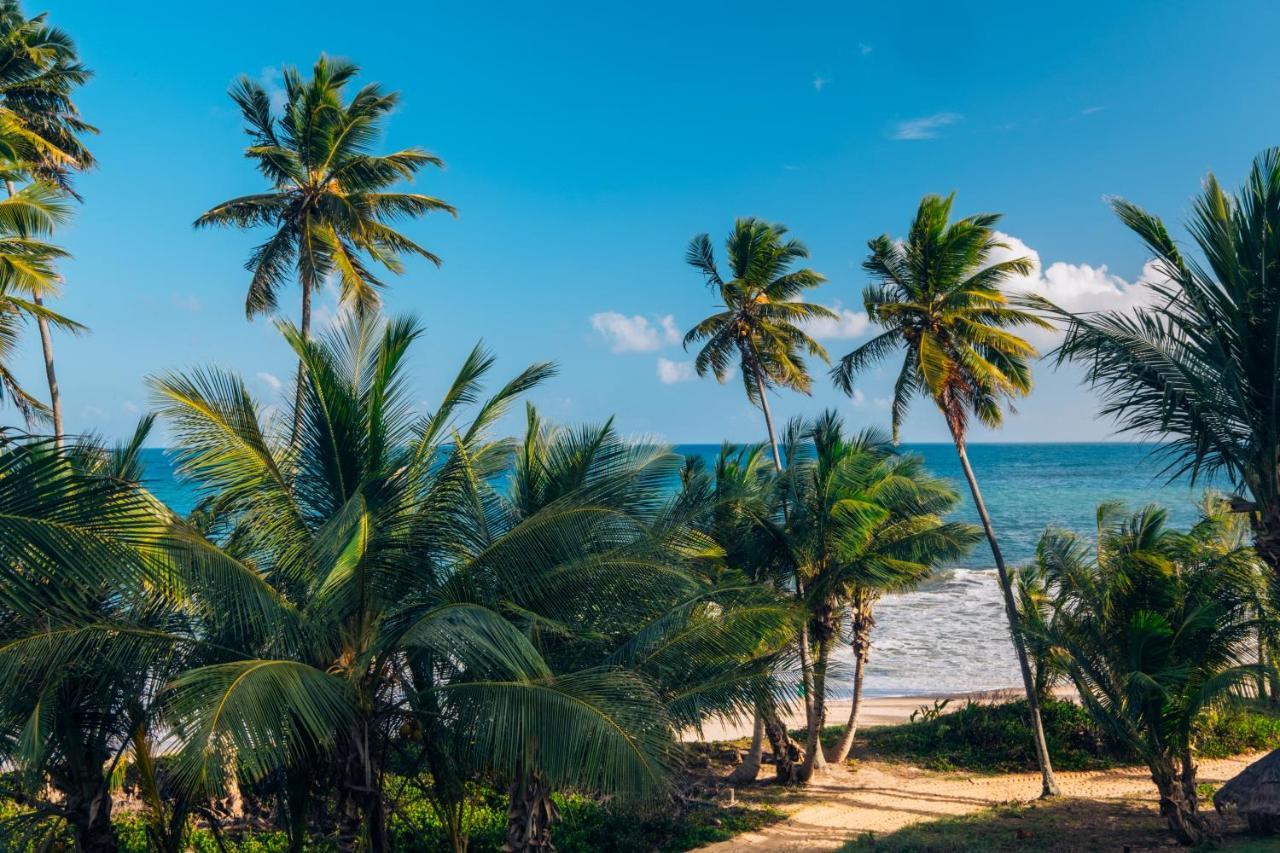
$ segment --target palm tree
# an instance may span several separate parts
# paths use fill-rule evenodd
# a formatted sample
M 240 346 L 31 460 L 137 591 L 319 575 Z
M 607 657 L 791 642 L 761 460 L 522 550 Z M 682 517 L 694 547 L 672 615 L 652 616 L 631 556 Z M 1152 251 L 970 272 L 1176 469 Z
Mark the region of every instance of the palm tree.
M 48 25 L 44 14 L 26 18 L 18 0 L 0 0 L 0 136 L 10 140 L 0 142 L 0 170 L 10 196 L 15 195 L 15 180 L 32 177 L 38 182 L 49 183 L 74 196 L 71 180 L 72 173 L 92 167 L 94 159 L 80 137 L 97 131 L 81 118 L 71 95 L 92 76 L 79 61 L 74 43 L 66 33 Z M 61 396 L 57 381 L 49 317 L 37 312 L 36 316 L 49 391 L 55 437 L 61 442 L 64 434 Z M 30 290 L 30 300 L 38 307 L 43 307 L 47 291 Z
M 52 325 L 71 331 L 80 331 L 84 328 L 42 305 L 42 297 L 56 293 L 61 282 L 53 266 L 55 260 L 67 256 L 63 250 L 34 236 L 51 233 L 56 224 L 65 220 L 66 208 L 61 204 L 58 191 L 51 183 L 35 182 L 0 200 L 0 393 L 6 394 L 30 426 L 49 415 L 49 409 L 20 387 L 9 365 L 16 349 L 20 322 L 25 318 L 33 318 L 47 330 Z
M 1045 797 L 1057 792 L 1024 643 L 1019 632 L 1016 604 L 1009 574 L 965 448 L 970 416 L 995 429 L 1003 422 L 1002 404 L 1031 392 L 1030 359 L 1036 356 L 1035 348 L 1008 329 L 1024 326 L 1048 327 L 1046 321 L 1012 303 L 1000 287 L 1009 277 L 1028 274 L 1032 266 L 1026 257 L 991 263 L 992 252 L 1005 247 L 993 233 L 999 214 L 980 214 L 949 223 L 954 195 L 923 197 L 905 242 L 896 242 L 886 234 L 868 241 L 870 253 L 863 266 L 873 279 L 862 294 L 868 315 L 885 330 L 845 356 L 831 373 L 837 386 L 851 395 L 855 376 L 900 348 L 906 350 L 892 399 L 892 430 L 895 443 L 912 397 L 919 393 L 932 401 L 943 414 L 993 554 L 1010 630 L 1030 708 Z
M 795 263 L 808 257 L 808 249 L 796 239 L 786 239 L 787 228 L 754 218 L 739 218 L 725 243 L 731 277 L 727 282 L 719 272 L 708 234 L 697 235 L 689 245 L 685 260 L 702 273 L 708 286 L 714 289 L 724 309 L 701 321 L 685 335 L 684 347 L 703 341 L 694 363 L 699 377 L 711 372 L 719 382 L 725 382 L 735 364 L 740 370 L 748 400 L 762 409 L 776 469 L 782 471 L 782 460 L 768 402 L 768 391 L 775 386 L 810 394 L 811 380 L 803 353 L 828 361 L 826 350 L 802 328 L 806 321 L 835 318 L 835 314 L 825 307 L 798 301 L 805 291 L 821 285 L 826 278 L 809 268 L 793 269 Z
M 790 554 L 804 580 L 805 604 L 816 651 L 813 674 L 815 712 L 809 723 L 805 765 L 800 774 L 805 779 L 819 766 L 820 735 L 826 721 L 826 701 L 831 653 L 843 632 L 846 611 L 852 616 L 855 658 L 853 705 L 849 726 L 828 760 L 841 763 L 847 757 L 854 735 L 874 602 L 881 592 L 907 590 L 929 576 L 940 564 L 963 556 L 981 535 L 975 526 L 942 520 L 959 501 L 949 484 L 926 473 L 919 457 L 895 455 L 885 437 L 873 431 L 847 436 L 840 416 L 829 410 L 803 429 L 814 450 L 788 467 L 784 482 L 792 509 L 786 530 Z
M 680 464 L 671 451 L 625 443 L 609 427 L 552 430 L 531 413 L 524 443 L 489 438 L 487 432 L 514 398 L 553 372 L 548 365 L 531 366 L 464 418 L 493 359 L 475 350 L 437 410 L 419 417 L 409 404 L 404 358 L 419 332 L 414 323 L 357 316 L 321 340 L 305 340 L 292 325 L 283 331 L 305 366 L 302 430 L 296 444 L 273 430 L 239 378 L 215 370 L 158 378 L 155 390 L 177 437 L 179 468 L 209 495 L 207 525 L 213 541 L 190 537 L 170 544 L 212 611 L 202 618 L 207 657 L 175 679 L 167 707 L 175 738 L 184 744 L 177 775 L 189 791 L 217 791 L 230 771 L 250 780 L 276 778 L 294 849 L 301 849 L 313 810 L 331 808 L 339 849 L 387 849 L 386 815 L 398 795 L 385 784 L 392 758 L 427 771 L 433 797 L 462 850 L 467 782 L 479 773 L 511 780 L 508 845 L 514 851 L 546 849 L 555 815 L 552 793 L 568 786 L 621 798 L 662 796 L 676 760 L 674 731 L 706 714 L 738 712 L 760 689 L 752 654 L 765 633 L 747 594 L 713 586 L 691 567 L 718 554 L 715 545 L 692 529 L 669 485 Z
M 700 457 L 688 457 L 682 476 L 682 495 L 694 509 L 695 526 L 718 544 L 724 554 L 715 565 L 726 574 L 716 577 L 722 583 L 726 576 L 741 578 L 748 588 L 772 592 L 786 587 L 789 564 L 785 554 L 785 539 L 777 475 L 766 455 L 764 445 L 723 445 L 709 470 Z M 766 718 L 779 722 L 775 707 L 779 698 L 764 692 L 754 701 L 752 738 L 744 760 L 728 777 L 736 784 L 750 783 L 758 777 L 763 755 Z M 774 726 L 769 734 L 774 754 L 785 759 L 774 763 L 777 777 L 782 781 L 790 781 L 793 774 L 784 761 L 790 750 L 785 727 Z M 774 661 L 779 683 L 793 680 L 785 677 L 786 660 Z M 757 635 L 761 648 L 768 648 L 768 638 L 764 634 Z
M 176 589 L 154 547 L 164 536 L 167 512 L 137 485 L 141 470 L 137 454 L 150 424 L 145 420 L 131 442 L 113 453 L 82 443 L 64 448 L 51 439 L 26 439 L 0 445 L 0 677 L 6 688 L 0 696 L 0 759 L 12 773 L 6 775 L 4 795 L 29 810 L 24 819 L 51 844 L 64 826 L 70 829 L 79 851 L 115 851 L 110 778 L 125 752 L 149 731 L 158 707 L 159 690 L 180 659 L 176 626 L 182 614 L 170 594 Z
M 1259 626 L 1254 605 L 1263 574 L 1254 551 L 1235 542 L 1228 515 L 1207 516 L 1185 533 L 1168 530 L 1165 510 L 1152 506 L 1126 517 L 1115 505 L 1101 507 L 1099 536 L 1093 555 L 1080 537 L 1065 531 L 1047 530 L 1039 542 L 1035 562 L 1045 577 L 1050 616 L 1034 629 L 1074 684 L 1090 715 L 1120 742 L 1132 748 L 1147 763 L 1160 795 L 1160 809 L 1180 843 L 1201 844 L 1208 831 L 1207 819 L 1199 812 L 1193 749 L 1196 724 L 1203 713 L 1249 691 L 1260 667 L 1245 661 Z
M 404 255 L 417 255 L 439 265 L 441 259 L 388 224 L 440 210 L 455 213 L 454 208 L 440 199 L 417 193 L 388 191 L 399 182 L 410 180 L 425 166 L 443 166 L 441 159 L 415 146 L 381 156 L 370 152 L 400 98 L 369 83 L 344 102 L 346 88 L 359 72 L 355 64 L 322 56 L 315 64 L 311 80 L 303 80 L 295 67 L 284 68 L 285 104 L 276 116 L 269 93 L 258 83 L 244 76 L 229 92 L 242 114 L 252 143 L 244 151 L 271 185 L 266 192 L 237 197 L 215 206 L 196 220 L 195 227 L 271 228 L 271 235 L 251 253 L 245 268 L 252 273 L 245 305 L 247 317 L 276 311 L 278 294 L 292 275 L 302 289 L 300 333 L 304 340 L 310 337 L 312 296 L 331 275 L 340 279 L 342 301 L 363 313 L 378 306 L 381 283 L 369 261 L 400 274 Z M 300 372 L 295 405 L 294 440 L 301 429 L 303 385 Z
M 1071 315 L 1043 302 L 1039 303 L 1067 322 L 1066 337 L 1057 352 L 1058 360 L 1083 363 L 1088 380 L 1103 397 L 1102 414 L 1114 417 L 1122 430 L 1155 439 L 1167 459 L 1171 478 L 1189 474 L 1192 480 L 1223 474 L 1239 492 L 1235 506 L 1253 521 L 1256 549 L 1280 579 L 1280 426 L 1275 415 L 1280 406 L 1280 340 L 1270 331 L 1280 327 L 1280 149 L 1272 148 L 1257 156 L 1241 191 L 1231 196 L 1210 173 L 1193 205 L 1188 230 L 1202 259 L 1191 258 L 1176 244 L 1162 220 L 1126 200 L 1111 203 L 1120 220 L 1136 234 L 1155 257 L 1155 269 L 1163 280 L 1146 282 L 1153 304 L 1127 313 L 1114 311 Z

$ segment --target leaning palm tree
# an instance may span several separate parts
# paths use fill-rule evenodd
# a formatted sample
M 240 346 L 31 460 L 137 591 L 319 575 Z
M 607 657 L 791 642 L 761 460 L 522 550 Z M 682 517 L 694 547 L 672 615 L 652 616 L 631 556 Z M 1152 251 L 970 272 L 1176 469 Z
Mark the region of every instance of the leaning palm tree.
M 1115 506 L 1104 506 L 1099 513 L 1099 536 L 1093 553 L 1077 534 L 1050 529 L 1040 538 L 1035 562 L 1044 577 L 1049 603 L 1049 617 L 1032 628 L 1072 681 L 1082 701 L 1098 724 L 1145 760 L 1160 794 L 1160 809 L 1180 843 L 1199 844 L 1209 832 L 1208 820 L 1199 810 L 1194 749 L 1195 726 L 1204 712 L 1248 693 L 1260 667 L 1252 662 L 1252 640 L 1259 628 L 1254 602 L 1259 584 L 1266 579 L 1254 551 L 1234 540 L 1228 515 L 1208 516 L 1184 533 L 1168 529 L 1163 509 L 1150 506 L 1128 517 Z
M 694 362 L 699 377 L 711 373 L 723 383 L 735 366 L 740 370 L 748 400 L 762 409 L 776 469 L 782 470 L 782 461 L 768 400 L 769 390 L 777 386 L 809 394 L 812 383 L 804 357 L 805 353 L 828 361 L 826 350 L 802 328 L 807 321 L 836 317 L 825 307 L 799 301 L 804 292 L 822 284 L 826 278 L 809 268 L 793 269 L 795 263 L 808 257 L 808 249 L 798 240 L 786 238 L 787 228 L 754 218 L 739 218 L 725 243 L 731 279 L 725 280 L 718 268 L 709 236 L 705 233 L 692 239 L 686 255 L 687 263 L 699 270 L 721 301 L 723 309 L 700 322 L 685 335 L 684 347 L 703 342 Z
M 15 182 L 26 179 L 52 184 L 73 197 L 72 174 L 90 168 L 95 160 L 81 139 L 97 130 L 82 119 L 71 96 L 92 75 L 79 61 L 74 43 L 65 32 L 47 24 L 45 14 L 26 18 L 18 0 L 0 0 L 0 170 L 10 197 L 15 194 Z M 61 395 L 58 386 L 49 318 L 36 314 L 49 392 L 54 434 L 60 442 L 64 434 Z M 48 293 L 33 289 L 29 295 L 34 304 L 42 308 Z
M 294 67 L 283 69 L 285 103 L 279 116 L 273 109 L 271 97 L 261 84 L 246 77 L 238 80 L 229 93 L 243 115 L 251 143 L 244 151 L 271 185 L 267 191 L 233 198 L 210 209 L 196 220 L 195 227 L 218 226 L 271 229 L 270 237 L 252 251 L 245 267 L 251 274 L 245 310 L 249 317 L 276 311 L 279 292 L 293 276 L 301 287 L 300 334 L 304 340 L 310 337 L 312 296 L 331 275 L 339 278 L 342 302 L 365 312 L 378 306 L 381 283 L 369 261 L 400 274 L 404 255 L 418 255 L 438 265 L 441 259 L 391 226 L 397 220 L 415 218 L 432 211 L 456 212 L 448 203 L 428 195 L 390 190 L 400 182 L 410 180 L 425 166 L 443 166 L 441 159 L 416 146 L 384 155 L 371 153 L 385 122 L 399 102 L 398 94 L 369 83 L 345 101 L 345 90 L 359 72 L 355 64 L 322 56 L 315 64 L 311 80 L 304 80 Z M 294 420 L 294 439 L 298 438 L 302 415 L 298 410 Z M 299 373 L 296 409 L 304 392 Z
M 1129 201 L 1115 200 L 1112 206 L 1122 222 L 1138 236 L 1153 255 L 1160 280 L 1146 282 L 1153 304 L 1130 312 L 1111 311 L 1073 315 L 1040 303 L 1069 324 L 1057 358 L 1082 363 L 1088 380 L 1103 397 L 1102 414 L 1114 417 L 1122 430 L 1157 441 L 1172 477 L 1190 475 L 1192 480 L 1222 474 L 1238 491 L 1235 506 L 1252 520 L 1257 551 L 1280 579 L 1280 432 L 1276 413 L 1280 408 L 1280 339 L 1273 331 L 1280 327 L 1280 148 L 1264 151 L 1254 162 L 1242 189 L 1232 196 L 1210 174 L 1194 204 L 1188 230 L 1200 258 L 1193 257 L 1177 245 L 1162 220 Z
M 837 386 L 851 395 L 857 375 L 901 348 L 906 352 L 895 385 L 891 407 L 893 440 L 897 442 L 911 399 L 919 393 L 932 401 L 944 416 L 993 555 L 1011 634 L 1028 699 L 1045 797 L 1057 792 L 1025 646 L 1020 634 L 1012 582 L 966 451 L 966 439 L 971 416 L 990 429 L 1003 423 L 1002 404 L 1029 393 L 1032 385 L 1029 361 L 1037 352 L 1027 341 L 1008 330 L 1023 326 L 1049 327 L 1045 321 L 1012 303 L 1001 287 L 1011 277 L 1028 273 L 1032 265 L 1026 257 L 992 263 L 992 253 L 1005 247 L 992 231 L 999 214 L 981 214 L 949 222 L 954 196 L 929 195 L 922 199 L 906 240 L 900 243 L 885 235 L 869 240 L 870 253 L 863 266 L 874 280 L 862 294 L 868 316 L 885 330 L 842 358 L 831 374 Z

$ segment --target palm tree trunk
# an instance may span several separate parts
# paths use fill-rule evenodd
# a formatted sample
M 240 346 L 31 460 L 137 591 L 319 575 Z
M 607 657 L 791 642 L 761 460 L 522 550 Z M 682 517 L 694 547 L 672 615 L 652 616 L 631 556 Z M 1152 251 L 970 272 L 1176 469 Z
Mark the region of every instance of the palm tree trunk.
M 743 369 L 752 371 L 766 424 L 776 472 L 782 473 L 783 466 L 778 442 L 767 397 L 767 389 L 762 375 L 751 352 L 743 349 Z M 806 725 L 811 726 L 814 719 L 812 668 L 809 656 L 809 646 L 808 625 L 806 621 L 802 623 L 797 641 L 801 668 L 803 696 L 806 715 Z M 802 599 L 803 595 L 800 579 L 798 573 L 795 578 L 795 592 L 797 599 Z M 783 510 L 786 515 L 786 505 L 784 500 Z M 783 731 L 785 736 L 785 725 Z
M 764 416 L 769 440 L 774 462 L 775 470 L 780 474 L 783 470 L 779 445 L 777 440 L 770 407 L 768 402 L 765 384 L 759 370 L 755 367 L 754 362 L 748 361 L 743 368 L 751 369 L 754 375 Z
M 1198 810 L 1198 798 L 1195 792 L 1196 773 L 1193 765 L 1184 756 L 1181 774 L 1170 760 L 1161 759 L 1152 765 L 1152 777 L 1160 794 L 1160 810 L 1179 843 L 1190 846 L 1199 844 L 1205 839 L 1208 829 L 1208 821 Z
M 785 722 L 775 712 L 765 719 L 765 734 L 768 739 L 774 756 L 776 781 L 786 785 L 795 784 L 800 781 L 798 761 L 800 757 L 799 750 L 791 740 Z
M 290 443 L 296 446 L 300 437 L 303 405 L 304 387 L 306 374 L 304 364 L 300 358 L 297 373 L 295 403 Z M 303 341 L 310 340 L 312 287 L 305 280 L 302 284 L 302 302 L 300 328 Z
M 753 716 L 753 729 L 751 743 L 743 762 L 729 774 L 728 781 L 736 784 L 743 784 L 754 782 L 759 774 L 763 752 L 764 732 L 764 715 L 758 705 Z
M 1001 551 L 975 476 L 968 459 L 964 439 L 952 425 L 951 430 L 960 461 L 985 533 L 991 548 L 1003 597 L 1012 640 L 1015 649 L 1028 702 L 1032 727 L 1036 743 L 1037 759 L 1042 776 L 1042 797 L 1056 796 L 1060 793 L 1053 772 L 1040 712 L 1040 705 L 1019 624 L 1013 589 Z
M 801 781 L 808 781 L 815 773 L 820 774 L 825 771 L 827 765 L 821 741 L 821 734 L 826 722 L 826 677 L 828 669 L 832 632 L 823 631 L 817 642 L 817 654 L 813 672 L 813 711 L 808 720 L 805 760 L 801 772 Z
M 1254 537 L 1255 548 L 1261 558 L 1271 569 L 1278 579 L 1280 579 L 1280 499 L 1267 502 L 1258 502 L 1262 505 L 1257 508 L 1251 519 Z
M 50 328 L 47 318 L 37 315 L 37 325 L 41 341 L 44 364 L 49 389 L 55 439 L 59 448 L 64 445 L 64 429 L 61 397 L 57 381 Z M 13 180 L 5 180 L 6 190 L 10 199 L 16 194 Z M 31 300 L 38 306 L 43 307 L 43 300 L 40 293 L 34 292 Z
M 42 346 L 42 352 L 49 391 L 55 440 L 59 447 L 64 446 L 64 427 L 61 397 L 55 368 L 51 333 L 48 321 L 44 316 L 37 316 L 37 324 Z M 38 306 L 44 306 L 40 293 L 34 293 L 33 302 Z
M 505 840 L 501 849 L 502 853 L 543 853 L 554 850 L 551 841 L 551 826 L 560 817 L 551 796 L 551 790 L 537 774 L 529 773 L 522 764 L 517 771 L 510 790 L 507 829 Z
M 853 635 L 852 642 L 855 668 L 852 700 L 848 723 L 839 741 L 828 755 L 827 760 L 832 764 L 842 764 L 847 760 L 856 736 L 857 728 L 857 721 L 862 695 L 866 663 L 869 659 L 870 641 L 870 631 L 873 623 L 868 607 L 853 607 L 851 631 Z

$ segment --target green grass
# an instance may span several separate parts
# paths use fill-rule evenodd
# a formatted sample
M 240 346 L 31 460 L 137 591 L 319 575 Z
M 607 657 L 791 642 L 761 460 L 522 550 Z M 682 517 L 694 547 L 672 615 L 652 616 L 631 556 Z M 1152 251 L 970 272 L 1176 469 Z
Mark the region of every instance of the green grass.
M 1163 851 L 1188 850 L 1175 844 L 1155 804 L 1141 800 L 1096 800 L 1062 799 L 1053 801 L 1001 806 L 967 815 L 932 821 L 880 836 L 870 834 L 845 845 L 839 853 L 1015 853 L 1113 853 L 1120 850 Z M 1206 846 L 1205 850 L 1226 850 L 1232 853 L 1260 853 L 1280 849 L 1280 840 L 1249 835 L 1239 819 L 1231 819 L 1220 824 L 1223 833 L 1220 845 Z
M 995 705 L 968 704 L 942 717 L 900 725 L 864 729 L 858 751 L 859 757 L 911 763 L 930 769 L 997 773 L 1035 770 L 1037 766 L 1025 700 Z M 1136 757 L 1106 735 L 1083 708 L 1065 700 L 1044 701 L 1041 713 L 1056 770 L 1094 770 L 1138 762 Z M 1259 705 L 1245 705 L 1205 717 L 1197 743 L 1197 753 L 1204 758 L 1218 758 L 1280 747 L 1280 711 Z M 824 740 L 837 738 L 841 729 L 824 730 Z

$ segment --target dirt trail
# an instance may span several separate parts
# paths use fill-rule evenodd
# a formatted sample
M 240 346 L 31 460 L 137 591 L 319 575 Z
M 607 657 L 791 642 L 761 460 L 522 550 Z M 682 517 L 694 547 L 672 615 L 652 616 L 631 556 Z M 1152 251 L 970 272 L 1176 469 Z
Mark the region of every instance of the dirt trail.
M 1040 790 L 1039 774 L 1012 774 L 997 776 L 975 776 L 934 773 L 906 766 L 877 763 L 860 763 L 855 773 L 839 767 L 809 785 L 786 821 L 700 849 L 706 853 L 726 853 L 743 850 L 759 853 L 836 851 L 841 845 L 868 832 L 884 834 L 918 822 L 967 813 L 1006 802 L 1035 800 Z M 1094 799 L 1114 799 L 1156 793 L 1147 771 L 1135 767 L 1092 772 L 1061 772 L 1056 774 L 1064 796 Z M 1258 755 L 1202 762 L 1199 766 L 1199 780 L 1218 784 L 1233 777 Z

